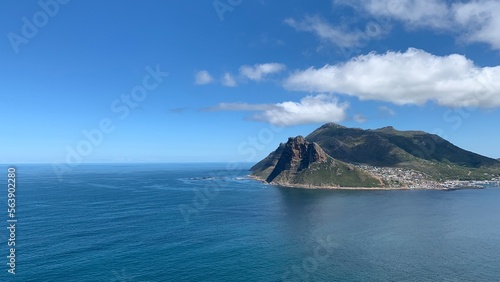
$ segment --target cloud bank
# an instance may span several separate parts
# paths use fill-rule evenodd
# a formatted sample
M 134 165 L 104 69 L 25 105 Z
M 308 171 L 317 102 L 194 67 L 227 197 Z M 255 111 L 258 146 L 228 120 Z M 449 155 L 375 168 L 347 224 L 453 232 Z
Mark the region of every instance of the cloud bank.
M 500 50 L 500 37 L 498 32 L 500 29 L 500 1 L 494 0 L 483 0 L 463 1 L 452 3 L 442 0 L 338 0 L 334 3 L 353 6 L 359 10 L 365 11 L 377 18 L 383 17 L 393 19 L 401 22 L 411 29 L 422 28 L 428 28 L 436 30 L 449 32 L 456 35 L 461 39 L 467 42 L 480 42 L 488 44 L 494 49 Z
M 362 100 L 376 100 L 390 102 L 398 105 L 413 104 L 422 105 L 429 101 L 434 101 L 440 105 L 452 107 L 478 106 L 483 107 L 500 107 L 500 67 L 479 67 L 462 55 L 456 54 L 445 56 L 437 56 L 418 49 L 411 48 L 404 52 L 388 52 L 384 54 L 373 53 L 356 57 L 344 63 L 335 65 L 327 65 L 321 68 L 310 68 L 294 72 L 284 82 L 284 87 L 289 90 L 322 93 L 341 93 L 357 97 Z
M 216 106 L 205 109 L 207 111 L 254 111 L 258 113 L 251 115 L 249 119 L 268 123 L 279 126 L 289 126 L 312 123 L 316 123 L 339 122 L 345 120 L 347 116 L 346 112 L 349 105 L 348 103 L 340 103 L 333 95 L 320 94 L 322 95 L 308 96 L 302 99 L 298 102 L 289 101 L 275 104 L 259 104 L 237 103 L 221 103 Z

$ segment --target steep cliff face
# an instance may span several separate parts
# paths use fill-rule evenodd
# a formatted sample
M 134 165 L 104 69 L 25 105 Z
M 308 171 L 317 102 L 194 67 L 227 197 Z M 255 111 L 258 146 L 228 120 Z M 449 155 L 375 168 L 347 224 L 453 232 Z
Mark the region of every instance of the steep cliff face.
M 328 159 L 326 154 L 317 144 L 308 142 L 301 136 L 294 138 L 289 138 L 288 142 L 284 145 L 278 160 L 273 170 L 265 181 L 272 182 L 277 177 L 284 172 L 294 175 L 303 170 L 309 168 L 311 164 L 324 162 Z
M 318 144 L 306 141 L 304 137 L 300 136 L 293 138 L 289 138 L 287 143 L 283 143 L 273 152 L 263 160 L 251 168 L 252 175 L 266 182 L 282 185 L 299 185 L 309 187 L 336 187 L 340 186 L 351 187 L 355 186 L 366 187 L 376 187 L 381 185 L 380 181 L 348 164 L 335 160 L 328 156 Z

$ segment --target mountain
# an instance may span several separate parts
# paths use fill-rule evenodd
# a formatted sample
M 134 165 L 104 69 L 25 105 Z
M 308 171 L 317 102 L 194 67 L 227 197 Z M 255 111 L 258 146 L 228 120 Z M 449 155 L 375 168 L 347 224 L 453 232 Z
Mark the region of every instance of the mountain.
M 361 170 L 356 168 L 352 165 L 334 159 L 326 154 L 322 148 L 316 143 L 306 141 L 304 137 L 299 136 L 294 138 L 289 138 L 288 143 L 281 143 L 278 148 L 267 157 L 251 168 L 252 174 L 255 178 L 262 180 L 266 182 L 285 186 L 318 187 L 379 187 L 385 185 L 382 181 Z
M 497 174 L 500 170 L 500 161 L 464 150 L 456 146 L 439 136 L 421 131 L 399 131 L 390 126 L 374 130 L 366 130 L 355 128 L 349 128 L 332 123 L 328 123 L 319 128 L 306 137 L 306 141 L 318 143 L 328 155 L 344 162 L 382 167 L 398 167 L 412 169 L 423 172 L 438 180 L 447 180 L 458 179 L 465 180 L 472 179 L 476 180 L 485 179 L 491 179 L 490 174 Z
M 266 182 L 286 186 L 316 187 L 408 187 L 432 185 L 448 180 L 489 180 L 500 175 L 500 161 L 477 154 L 460 148 L 439 136 L 421 131 L 399 131 L 392 127 L 387 127 L 371 130 L 345 127 L 334 123 L 330 123 L 322 126 L 314 131 L 305 138 L 301 136 L 290 138 L 287 143 L 281 143 L 277 149 L 251 168 L 252 176 Z

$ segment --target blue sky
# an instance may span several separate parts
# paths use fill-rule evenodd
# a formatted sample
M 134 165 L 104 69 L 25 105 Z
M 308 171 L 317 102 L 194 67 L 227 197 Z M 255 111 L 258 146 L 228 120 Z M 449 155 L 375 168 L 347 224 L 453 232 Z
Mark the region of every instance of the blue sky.
M 336 122 L 351 127 L 376 128 L 391 125 L 401 130 L 414 129 L 437 133 L 463 148 L 499 159 L 500 79 L 500 1 L 466 1 L 411 0 L 391 1 L 264 1 L 235 0 L 205 1 L 79 1 L 58 0 L 24 1 L 7 0 L 0 2 L 0 35 L 0 63 L 1 163 L 46 162 L 70 163 L 97 162 L 258 161 L 291 136 L 306 135 L 326 122 Z

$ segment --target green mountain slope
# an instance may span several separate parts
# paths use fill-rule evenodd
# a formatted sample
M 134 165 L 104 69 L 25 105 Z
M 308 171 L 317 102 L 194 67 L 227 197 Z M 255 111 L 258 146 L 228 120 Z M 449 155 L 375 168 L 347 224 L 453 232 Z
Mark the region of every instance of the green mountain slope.
M 255 177 L 266 182 L 286 186 L 315 187 L 379 187 L 385 185 L 380 180 L 361 170 L 349 164 L 333 159 L 324 152 L 319 145 L 306 141 L 303 137 L 299 136 L 295 138 L 289 138 L 288 143 L 282 143 L 274 152 L 251 168 L 252 174 Z
M 367 130 L 345 127 L 331 123 L 319 128 L 306 137 L 307 141 L 317 143 L 327 154 L 335 159 L 350 163 L 382 167 L 399 167 L 417 170 L 423 172 L 437 180 L 446 180 L 491 179 L 492 175 L 500 174 L 500 161 L 461 149 L 439 136 L 420 131 L 399 131 L 391 127 L 387 127 L 374 130 Z

